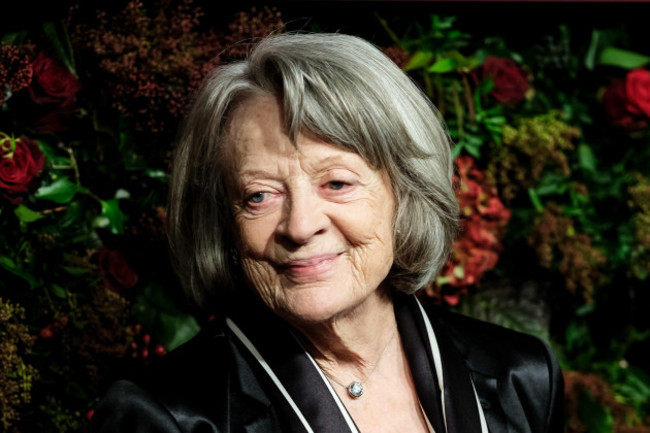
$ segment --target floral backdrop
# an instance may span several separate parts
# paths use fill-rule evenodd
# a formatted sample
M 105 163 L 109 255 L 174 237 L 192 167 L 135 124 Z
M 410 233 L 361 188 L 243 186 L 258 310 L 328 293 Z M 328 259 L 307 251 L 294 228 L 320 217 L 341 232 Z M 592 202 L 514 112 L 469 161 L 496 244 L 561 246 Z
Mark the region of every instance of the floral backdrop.
M 108 381 L 136 370 L 190 339 L 210 317 L 184 301 L 167 256 L 165 233 L 167 181 L 179 125 L 195 88 L 209 70 L 224 61 L 241 58 L 258 38 L 292 28 L 281 8 L 253 8 L 228 16 L 230 22 L 218 24 L 190 0 L 155 3 L 133 0 L 120 11 L 72 7 L 66 17 L 2 35 L 0 57 L 0 429 L 7 432 L 86 432 L 94 407 Z M 425 90 L 444 116 L 455 145 L 457 195 L 461 206 L 462 230 L 441 276 L 421 294 L 423 300 L 542 337 L 554 348 L 565 374 L 566 432 L 650 432 L 650 365 L 646 353 L 650 345 L 650 44 L 638 48 L 624 27 L 572 31 L 569 26 L 549 27 L 546 36 L 514 50 L 495 28 L 488 34 L 472 34 L 460 14 L 390 18 L 368 11 L 364 19 L 374 21 L 382 32 L 376 43 Z M 319 31 L 316 19 L 302 30 Z

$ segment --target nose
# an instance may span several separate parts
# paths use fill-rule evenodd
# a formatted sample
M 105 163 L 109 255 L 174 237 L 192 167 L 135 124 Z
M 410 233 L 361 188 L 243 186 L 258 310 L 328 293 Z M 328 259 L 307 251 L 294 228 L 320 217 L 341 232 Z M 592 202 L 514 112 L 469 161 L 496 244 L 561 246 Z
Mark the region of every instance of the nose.
M 283 218 L 278 227 L 278 231 L 280 235 L 297 245 L 303 245 L 309 243 L 314 237 L 325 233 L 329 224 L 329 218 L 324 211 L 322 203 L 317 193 L 307 190 L 303 190 L 290 195 L 289 200 L 285 201 L 285 205 Z

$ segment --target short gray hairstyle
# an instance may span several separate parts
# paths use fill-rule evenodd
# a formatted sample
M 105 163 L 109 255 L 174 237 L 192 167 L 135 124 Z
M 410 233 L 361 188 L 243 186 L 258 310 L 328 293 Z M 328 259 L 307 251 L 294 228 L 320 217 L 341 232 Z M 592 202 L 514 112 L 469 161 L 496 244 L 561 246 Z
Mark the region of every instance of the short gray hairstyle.
M 397 206 L 394 224 L 394 263 L 387 280 L 396 289 L 410 294 L 432 282 L 447 259 L 458 228 L 458 205 L 452 185 L 453 164 L 450 151 L 451 141 L 435 107 L 409 77 L 374 45 L 358 37 L 335 33 L 331 34 L 281 34 L 265 38 L 254 48 L 246 59 L 218 67 L 204 79 L 186 120 L 175 157 L 170 194 L 169 221 L 169 239 L 175 268 L 188 294 L 201 306 L 213 309 L 223 293 L 235 288 L 236 275 L 240 275 L 231 229 L 234 222 L 225 184 L 229 169 L 222 164 L 229 116 L 241 102 L 256 96 L 269 95 L 277 98 L 283 106 L 286 132 L 294 144 L 298 134 L 307 131 L 319 138 L 362 156 L 373 168 L 387 171 L 396 199 Z

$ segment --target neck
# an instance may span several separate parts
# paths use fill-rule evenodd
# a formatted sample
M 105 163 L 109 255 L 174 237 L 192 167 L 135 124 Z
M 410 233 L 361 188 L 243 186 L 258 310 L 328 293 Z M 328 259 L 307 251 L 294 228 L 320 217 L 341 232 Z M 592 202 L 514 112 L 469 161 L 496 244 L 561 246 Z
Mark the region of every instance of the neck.
M 319 365 L 326 373 L 344 380 L 350 379 L 361 380 L 372 370 L 380 357 L 393 338 L 396 327 L 396 323 L 390 291 L 380 288 L 353 310 L 341 314 L 323 323 L 302 323 L 293 325 L 302 333 L 306 347 Z

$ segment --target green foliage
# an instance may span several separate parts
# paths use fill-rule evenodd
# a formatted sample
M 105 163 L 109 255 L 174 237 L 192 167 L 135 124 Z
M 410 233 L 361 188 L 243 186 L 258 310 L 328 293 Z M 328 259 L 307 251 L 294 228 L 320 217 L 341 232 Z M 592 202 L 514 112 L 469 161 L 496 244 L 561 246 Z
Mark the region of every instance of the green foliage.
M 75 62 L 72 45 L 66 28 L 63 22 L 47 22 L 43 24 L 43 31 L 46 36 L 46 38 L 56 55 L 71 72 L 76 75 L 76 71 Z
M 179 307 L 178 300 L 165 291 L 164 287 L 152 284 L 143 288 L 139 293 L 134 306 L 134 313 L 138 319 L 138 322 L 156 334 L 163 345 L 171 350 L 177 347 L 188 340 L 198 332 L 200 328 L 195 318 Z
M 606 47 L 601 52 L 599 58 L 599 63 L 602 65 L 616 66 L 621 68 L 628 69 L 640 68 L 650 63 L 650 57 L 633 52 L 612 47 Z
M 584 420 L 586 431 L 592 433 L 614 433 L 613 422 L 613 418 L 611 412 L 608 408 L 601 405 L 590 395 L 586 392 L 583 392 L 580 397 L 578 410 L 581 420 Z
M 395 43 L 411 56 L 404 69 L 417 79 L 444 116 L 455 144 L 453 156 L 471 155 L 478 166 L 486 169 L 512 213 L 504 243 L 505 249 L 491 279 L 477 287 L 464 288 L 468 293 L 458 308 L 465 313 L 544 338 L 556 349 L 564 369 L 599 375 L 610 384 L 616 399 L 636 411 L 636 421 L 618 419 L 620 411 L 611 409 L 607 399 L 596 399 L 586 391 L 579 396 L 578 413 L 571 414 L 585 424 L 585 431 L 614 432 L 614 424 L 641 425 L 648 411 L 648 366 L 635 357 L 631 366 L 626 358 L 634 345 L 650 346 L 650 332 L 642 317 L 650 313 L 647 304 L 623 304 L 621 292 L 627 290 L 648 299 L 639 288 L 649 274 L 650 245 L 638 221 L 650 221 L 650 216 L 641 203 L 644 192 L 631 197 L 632 188 L 643 188 L 637 179 L 650 168 L 650 133 L 643 115 L 635 125 L 636 114 L 614 112 L 602 95 L 616 79 L 624 80 L 627 71 L 650 65 L 650 46 L 645 53 L 628 50 L 621 30 L 595 29 L 588 35 L 574 35 L 568 25 L 562 25 L 542 43 L 516 53 L 500 36 L 486 35 L 479 39 L 458 30 L 463 20 L 433 15 L 428 25 L 408 24 L 402 34 L 382 21 Z M 544 320 L 532 313 L 546 292 L 551 306 Z M 520 82 L 521 93 L 499 94 L 503 87 Z M 639 311 L 633 318 L 619 310 L 625 305 L 638 305 Z M 449 278 L 439 278 L 443 293 L 450 293 Z M 584 36 L 592 38 L 587 46 L 576 46 L 574 41 Z M 538 281 L 531 299 L 522 294 L 530 290 L 530 280 Z M 630 124 L 620 123 L 611 113 L 617 113 Z M 508 59 L 495 61 L 485 70 L 488 58 Z M 496 63 L 500 74 L 488 75 Z M 525 94 L 522 76 L 528 84 Z M 650 99 L 638 102 L 650 106 Z M 532 261 L 524 264 L 522 256 Z

